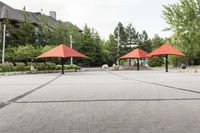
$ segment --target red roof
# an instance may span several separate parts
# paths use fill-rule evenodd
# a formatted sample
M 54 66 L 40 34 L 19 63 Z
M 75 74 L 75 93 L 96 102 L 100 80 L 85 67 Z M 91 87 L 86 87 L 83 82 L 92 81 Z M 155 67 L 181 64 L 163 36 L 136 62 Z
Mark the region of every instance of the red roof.
M 138 49 L 135 49 L 132 51 L 121 57 L 120 58 L 120 59 L 125 58 L 123 59 L 132 58 L 147 58 L 145 57 L 149 54 L 148 53 L 141 49 L 137 48 Z
M 84 58 L 88 57 L 83 54 L 71 48 L 70 48 L 67 46 L 63 44 L 62 44 L 58 46 L 38 56 L 37 58 L 43 58 L 54 57 L 61 58 L 72 57 L 76 57 Z
M 171 46 L 171 45 L 166 43 L 166 44 L 163 45 L 157 49 L 151 52 L 151 53 L 147 55 L 149 57 L 161 55 L 172 55 L 185 56 L 185 55 L 176 49 Z

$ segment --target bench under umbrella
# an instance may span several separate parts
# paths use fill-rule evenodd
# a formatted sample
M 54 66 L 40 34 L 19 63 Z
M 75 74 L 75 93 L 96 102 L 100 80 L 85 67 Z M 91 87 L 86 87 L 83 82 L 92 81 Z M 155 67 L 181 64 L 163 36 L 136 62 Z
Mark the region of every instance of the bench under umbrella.
M 64 73 L 64 59 L 70 57 L 84 58 L 88 57 L 87 56 L 67 46 L 63 44 L 60 44 L 60 45 L 38 56 L 37 58 L 61 58 L 62 72 L 63 75 Z
M 126 54 L 119 58 L 122 59 L 127 59 L 136 58 L 137 60 L 137 69 L 139 72 L 139 59 L 143 58 L 147 58 L 145 57 L 149 54 L 147 52 L 141 49 L 137 48 L 138 49 L 135 49 L 130 52 Z
M 157 49 L 153 51 L 149 54 L 146 56 L 150 57 L 162 55 L 165 55 L 166 60 L 166 64 L 165 67 L 167 73 L 168 71 L 168 55 L 174 55 L 181 56 L 185 56 L 185 55 L 170 45 L 171 44 L 165 43 L 167 44 L 164 44 L 160 47 Z

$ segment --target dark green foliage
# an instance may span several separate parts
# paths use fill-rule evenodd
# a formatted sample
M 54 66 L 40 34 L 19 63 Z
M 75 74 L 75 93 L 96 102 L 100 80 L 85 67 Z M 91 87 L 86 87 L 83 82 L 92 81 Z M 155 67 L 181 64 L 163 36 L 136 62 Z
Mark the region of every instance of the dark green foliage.
M 161 57 L 156 57 L 152 58 L 149 58 L 148 61 L 148 65 L 151 67 L 162 66 L 164 62 L 163 63 L 163 58 Z
M 188 59 L 186 58 L 181 57 L 177 56 L 170 56 L 169 58 L 169 62 L 175 67 L 180 67 L 182 63 L 183 64 L 188 64 Z
M 83 33 L 81 39 L 81 44 L 79 46 L 79 50 L 84 54 L 88 56 L 90 58 L 86 58 L 85 61 L 85 66 L 100 66 L 102 63 L 102 51 L 101 46 L 103 42 L 102 42 L 98 33 L 99 32 L 94 31 L 94 29 L 91 30 L 87 25 L 85 25 Z
M 138 48 L 140 48 L 146 51 L 146 52 L 150 52 L 152 49 L 151 45 L 151 41 L 148 37 L 148 35 L 145 30 L 144 32 L 143 30 L 142 34 L 139 35 L 139 41 L 138 45 L 139 43 Z
M 163 57 L 161 56 L 157 57 L 149 58 L 148 61 L 148 65 L 151 67 L 162 66 L 164 64 Z M 163 43 L 163 39 L 161 38 L 157 35 L 155 35 L 151 40 L 151 44 L 152 50 L 154 50 L 160 47 Z

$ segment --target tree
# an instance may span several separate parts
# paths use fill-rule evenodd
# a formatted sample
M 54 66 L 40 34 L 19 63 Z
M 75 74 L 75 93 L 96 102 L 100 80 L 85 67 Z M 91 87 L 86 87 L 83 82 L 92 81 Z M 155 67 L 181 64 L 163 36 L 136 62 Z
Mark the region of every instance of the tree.
M 133 45 L 134 46 L 137 46 L 139 43 L 139 34 L 132 25 L 131 23 L 126 27 L 127 41 L 127 46 L 129 49 L 128 48 L 129 51 L 132 50 Z
M 81 44 L 82 44 L 80 47 L 80 51 L 89 57 L 90 58 L 86 59 L 86 65 L 89 66 L 94 65 L 95 61 L 96 54 L 95 50 L 96 52 L 96 48 L 93 42 L 94 42 L 92 37 L 92 33 L 90 28 L 86 25 L 85 25 L 82 36 L 81 40 Z
M 116 42 L 117 42 L 119 38 L 119 57 L 124 54 L 127 53 L 128 49 L 127 51 L 128 47 L 127 42 L 127 38 L 128 34 L 126 33 L 126 29 L 125 28 L 121 22 L 119 22 L 117 27 L 115 28 L 114 33 L 114 37 Z
M 161 66 L 164 64 L 163 59 L 163 57 L 161 56 L 157 57 L 149 58 L 148 60 L 148 64 L 150 67 Z M 161 38 L 157 35 L 155 35 L 151 40 L 151 44 L 152 50 L 154 50 L 160 47 L 163 43 L 163 39 Z
M 148 35 L 145 30 L 144 32 L 143 30 L 142 34 L 139 35 L 139 40 L 138 47 L 148 52 L 150 52 L 152 50 L 151 45 L 151 41 L 148 37 Z
M 102 53 L 102 49 L 101 48 L 102 42 L 98 32 L 96 31 L 97 32 L 93 32 L 93 42 L 95 46 L 95 53 L 96 53 L 94 61 L 95 61 L 95 66 L 101 66 L 102 64 L 102 57 L 103 59 Z
M 171 38 L 173 45 L 179 49 L 189 57 L 195 60 L 195 59 L 200 57 L 200 30 L 197 29 L 200 29 L 200 13 L 199 9 L 200 5 L 200 1 L 198 0 L 180 0 L 180 2 L 179 3 L 170 5 L 164 6 L 163 14 L 166 21 L 169 25 L 170 27 L 165 30 L 170 30 L 174 32 L 173 36 Z
M 24 6 L 23 13 L 24 21 L 22 22 L 20 22 L 17 24 L 19 28 L 16 28 L 16 36 L 17 40 L 16 38 L 16 44 L 17 42 L 19 46 L 19 44 L 21 45 L 30 44 L 34 44 L 36 40 L 35 27 L 31 22 L 31 21 L 27 12 L 26 11 L 25 7 Z
M 119 59 L 119 54 L 118 53 L 119 49 L 117 43 L 117 42 L 112 34 L 109 35 L 109 40 L 106 42 L 108 46 L 109 55 L 108 58 L 108 64 L 111 65 L 114 63 L 116 63 L 117 59 L 118 57 Z

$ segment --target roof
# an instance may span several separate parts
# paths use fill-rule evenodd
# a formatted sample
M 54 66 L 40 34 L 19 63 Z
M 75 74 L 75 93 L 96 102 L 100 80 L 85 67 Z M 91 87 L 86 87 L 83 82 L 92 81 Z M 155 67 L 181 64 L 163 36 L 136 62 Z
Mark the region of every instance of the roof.
M 145 57 L 149 54 L 147 52 L 141 49 L 137 48 L 138 49 L 135 49 L 132 51 L 121 57 L 120 56 L 121 60 L 123 57 L 124 59 L 131 58 L 147 58 Z
M 4 19 L 6 18 L 16 21 L 24 21 L 24 11 L 16 9 L 13 8 L 7 5 L 0 1 L 0 19 Z M 35 13 L 30 12 L 26 11 L 27 15 L 28 15 L 30 20 L 33 24 L 38 24 L 39 26 L 40 22 L 38 18 Z
M 74 57 L 84 58 L 88 57 L 83 54 L 71 48 L 70 48 L 67 46 L 63 44 L 60 44 L 60 45 L 42 54 L 37 57 L 38 58 L 50 58 L 48 57 L 53 58 L 59 58 Z
M 42 14 L 39 12 L 32 12 L 26 11 L 15 9 L 0 1 L 0 20 L 8 18 L 9 19 L 15 21 L 23 22 L 24 20 L 24 13 L 26 12 L 31 22 L 32 23 L 36 25 L 41 25 L 41 16 L 45 16 L 46 20 L 47 20 L 47 24 L 51 27 L 55 27 L 56 25 L 60 23 L 67 26 L 73 26 L 78 29 L 77 30 L 81 31 L 81 29 L 69 22 L 65 22 L 58 20 L 57 20 L 54 18 L 50 16 Z
M 167 44 L 164 44 L 160 47 L 157 49 L 153 51 L 149 54 L 147 55 L 148 57 L 162 55 L 172 55 L 185 56 L 185 55 L 173 47 L 169 44 L 165 43 Z

